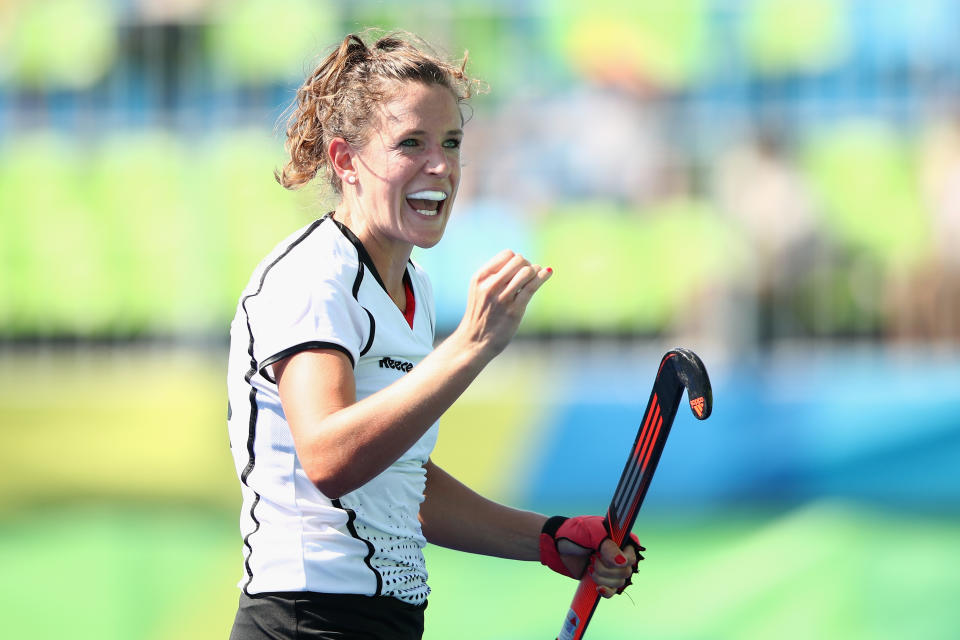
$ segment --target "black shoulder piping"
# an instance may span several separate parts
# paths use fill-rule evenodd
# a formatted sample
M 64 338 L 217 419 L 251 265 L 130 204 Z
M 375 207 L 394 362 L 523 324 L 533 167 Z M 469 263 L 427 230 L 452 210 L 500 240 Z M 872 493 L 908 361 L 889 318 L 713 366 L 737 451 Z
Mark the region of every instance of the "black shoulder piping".
M 375 333 L 375 322 L 373 314 L 369 310 L 364 307 L 362 307 L 367 314 L 369 319 L 370 329 L 369 334 L 369 338 L 366 344 L 359 353 L 361 357 L 369 351 L 373 344 Z
M 387 290 L 381 277 L 377 270 L 371 257 L 357 236 L 345 225 L 339 221 L 334 219 L 334 221 L 343 234 L 355 247 L 361 262 L 368 267 L 376 280 L 385 291 Z
M 250 358 L 250 369 L 246 372 L 244 379 L 250 386 L 249 400 L 250 404 L 250 415 L 248 423 L 248 436 L 246 446 L 248 457 L 248 462 L 240 475 L 240 480 L 247 488 L 251 488 L 247 481 L 255 466 L 255 454 L 254 447 L 258 415 L 256 387 L 252 385 L 252 379 L 257 371 L 257 365 L 254 353 L 254 339 L 248 311 L 246 305 L 247 301 L 261 292 L 268 272 L 282 259 L 311 234 L 322 222 L 331 216 L 328 215 L 314 222 L 273 261 L 263 271 L 256 291 L 244 297 L 240 303 L 245 315 L 249 338 L 248 351 Z M 254 523 L 254 529 L 244 536 L 243 543 L 247 550 L 244 562 L 247 579 L 242 588 L 245 594 L 250 595 L 248 588 L 254 576 L 250 564 L 250 557 L 252 553 L 251 536 L 259 530 L 260 523 L 255 514 L 255 510 L 261 498 L 260 494 L 254 491 L 254 499 L 250 509 L 250 516 Z
M 360 260 L 357 273 L 352 288 L 352 296 L 358 301 L 359 290 L 365 273 L 365 263 L 369 262 L 371 272 L 383 288 L 383 284 L 369 256 L 359 240 L 347 227 L 334 220 L 344 234 L 354 245 L 358 253 Z M 373 345 L 375 334 L 375 322 L 373 314 L 365 307 L 361 306 L 368 315 L 370 328 L 367 342 L 361 349 L 359 355 L 361 357 L 367 353 Z
M 298 352 L 314 349 L 331 349 L 339 351 L 345 354 L 351 363 L 351 367 L 355 367 L 354 357 L 347 348 L 339 344 L 326 341 L 308 341 L 285 349 L 261 362 L 259 371 L 261 375 L 272 383 L 277 384 L 273 376 L 269 374 L 268 367 L 273 364 Z
M 365 543 L 367 547 L 368 552 L 364 559 L 364 562 L 375 576 L 376 580 L 376 587 L 374 595 L 378 596 L 382 595 L 383 580 L 381 575 L 372 564 L 371 560 L 375 550 L 373 544 L 359 535 L 354 524 L 356 517 L 355 511 L 344 507 L 340 499 L 331 500 L 333 506 L 346 512 L 348 519 L 346 525 L 352 537 Z
M 354 281 L 352 289 L 352 294 L 355 299 L 358 299 L 359 290 L 361 285 L 365 270 L 364 263 L 361 261 L 358 266 L 357 274 Z

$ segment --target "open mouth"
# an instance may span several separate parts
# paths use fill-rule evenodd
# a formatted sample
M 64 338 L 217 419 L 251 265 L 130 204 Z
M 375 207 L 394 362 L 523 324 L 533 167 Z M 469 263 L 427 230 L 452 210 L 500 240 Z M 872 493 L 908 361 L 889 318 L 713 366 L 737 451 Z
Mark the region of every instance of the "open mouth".
M 448 196 L 444 191 L 422 190 L 413 193 L 407 194 L 406 200 L 410 207 L 420 214 L 426 216 L 435 216 L 439 214 L 442 208 L 444 202 Z

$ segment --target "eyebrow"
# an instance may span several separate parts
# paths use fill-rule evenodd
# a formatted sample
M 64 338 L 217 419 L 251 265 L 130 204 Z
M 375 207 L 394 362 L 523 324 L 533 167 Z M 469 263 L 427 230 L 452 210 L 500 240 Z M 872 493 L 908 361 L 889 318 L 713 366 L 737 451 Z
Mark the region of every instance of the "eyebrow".
M 427 131 L 419 129 L 415 130 L 407 131 L 401 135 L 426 135 L 429 133 Z M 458 128 L 456 129 L 452 129 L 445 132 L 444 135 L 450 135 L 463 136 L 463 130 Z

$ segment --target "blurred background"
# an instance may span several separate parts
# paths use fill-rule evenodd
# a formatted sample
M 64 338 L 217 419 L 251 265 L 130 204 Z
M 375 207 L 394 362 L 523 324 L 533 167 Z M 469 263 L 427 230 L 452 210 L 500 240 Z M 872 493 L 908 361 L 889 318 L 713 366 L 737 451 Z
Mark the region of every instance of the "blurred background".
M 949 0 L 685 0 L 663 3 L 616 0 L 469 0 L 410 3 L 397 0 L 6 0 L 0 3 L 0 382 L 0 603 L 9 637 L 127 639 L 227 638 L 242 570 L 238 491 L 225 428 L 227 328 L 241 290 L 254 266 L 277 242 L 333 206 L 322 189 L 285 192 L 271 174 L 283 161 L 283 115 L 300 81 L 343 35 L 370 26 L 413 30 L 458 60 L 469 49 L 468 70 L 489 86 L 471 101 L 461 192 L 444 242 L 415 256 L 433 276 L 440 334 L 457 326 L 472 271 L 504 246 L 521 251 L 557 272 L 531 305 L 518 338 L 445 417 L 435 460 L 489 497 L 547 513 L 603 512 L 613 491 L 663 351 L 680 344 L 700 353 L 714 380 L 715 415 L 703 424 L 681 412 L 635 530 L 650 551 L 629 597 L 601 603 L 589 634 L 595 638 L 954 638 L 960 627 L 960 272 L 960 5 Z M 575 585 L 535 565 L 492 560 L 428 548 L 432 587 L 426 639 L 554 637 Z

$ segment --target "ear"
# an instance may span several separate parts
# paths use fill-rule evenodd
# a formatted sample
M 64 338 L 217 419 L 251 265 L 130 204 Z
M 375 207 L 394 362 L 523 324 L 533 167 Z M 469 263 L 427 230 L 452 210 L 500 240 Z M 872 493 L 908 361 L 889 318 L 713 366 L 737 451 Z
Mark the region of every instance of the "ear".
M 339 179 L 346 184 L 351 176 L 356 180 L 356 154 L 352 147 L 342 138 L 338 137 L 331 140 L 327 149 L 333 170 Z

